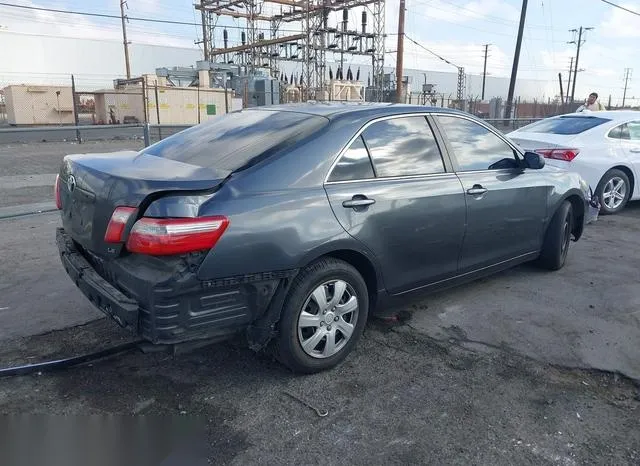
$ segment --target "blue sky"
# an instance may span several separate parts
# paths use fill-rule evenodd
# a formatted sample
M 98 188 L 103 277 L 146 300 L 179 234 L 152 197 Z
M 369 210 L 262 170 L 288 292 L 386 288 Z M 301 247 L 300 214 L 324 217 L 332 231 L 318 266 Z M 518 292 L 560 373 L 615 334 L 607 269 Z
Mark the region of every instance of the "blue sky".
M 599 0 L 530 0 L 518 77 L 548 81 L 550 89 L 557 89 L 557 73 L 562 72 L 566 81 L 569 59 L 575 52 L 575 47 L 566 43 L 574 38 L 568 30 L 582 25 L 596 28 L 588 32 L 581 52 L 580 67 L 585 69 L 578 76 L 576 98 L 580 98 L 592 90 L 597 90 L 605 101 L 611 93 L 614 103 L 621 99 L 625 67 L 635 68 L 639 78 L 631 80 L 629 96 L 640 95 L 640 55 L 636 52 L 640 36 L 640 17 L 615 9 Z M 521 0 L 407 0 L 406 34 L 471 73 L 481 73 L 483 63 L 483 44 L 491 43 L 487 70 L 491 76 L 506 76 L 510 73 L 521 4 Z M 10 46 L 21 50 L 20 35 L 35 35 L 43 41 L 59 36 L 113 42 L 121 41 L 119 21 L 28 11 L 0 6 L 0 49 Z M 193 42 L 201 37 L 199 27 L 132 22 L 128 25 L 130 40 L 135 44 L 148 44 L 197 49 Z M 128 0 L 128 15 L 183 21 L 200 21 L 191 0 Z M 36 1 L 8 0 L 13 3 L 69 10 L 89 11 L 96 13 L 119 14 L 119 0 L 42 0 Z M 452 67 L 439 61 L 413 44 L 405 43 L 405 67 L 437 71 L 456 71 Z M 387 50 L 395 51 L 398 0 L 387 0 Z M 10 74 L 34 73 L 34 67 L 18 60 L 11 64 Z M 113 60 L 114 75 L 123 74 L 122 57 L 104 56 L 105 60 Z M 635 11 L 640 11 L 640 0 L 619 0 L 621 4 Z M 358 27 L 360 13 L 354 11 L 350 18 L 351 28 Z M 242 20 L 221 20 L 219 24 L 237 27 L 242 25 Z M 239 29 L 229 29 L 231 44 L 239 41 Z M 386 65 L 394 65 L 395 56 L 392 52 L 386 59 Z

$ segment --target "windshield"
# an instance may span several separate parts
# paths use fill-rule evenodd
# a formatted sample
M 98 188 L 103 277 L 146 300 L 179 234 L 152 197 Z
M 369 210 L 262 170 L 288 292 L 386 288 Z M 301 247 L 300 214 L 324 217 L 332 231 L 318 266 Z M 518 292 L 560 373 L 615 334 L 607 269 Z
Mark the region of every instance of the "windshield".
M 262 110 L 244 110 L 227 114 L 183 131 L 161 141 L 143 150 L 141 154 L 151 155 L 203 167 L 229 171 L 237 170 L 251 163 L 256 159 L 310 135 L 326 125 L 329 121 L 322 117 L 300 113 Z
M 543 133 L 565 135 L 573 135 L 578 134 L 602 124 L 611 120 L 593 116 L 562 116 L 560 117 L 547 119 L 527 125 L 519 130 L 521 132 L 528 132 Z

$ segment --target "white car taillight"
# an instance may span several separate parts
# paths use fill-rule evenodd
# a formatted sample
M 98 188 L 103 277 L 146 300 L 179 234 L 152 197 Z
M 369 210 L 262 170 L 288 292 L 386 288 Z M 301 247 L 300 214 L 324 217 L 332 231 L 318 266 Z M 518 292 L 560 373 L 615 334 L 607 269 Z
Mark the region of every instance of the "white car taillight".
M 539 149 L 535 151 L 537 153 L 548 159 L 552 159 L 570 162 L 580 153 L 580 149 L 570 148 L 555 148 L 551 149 Z

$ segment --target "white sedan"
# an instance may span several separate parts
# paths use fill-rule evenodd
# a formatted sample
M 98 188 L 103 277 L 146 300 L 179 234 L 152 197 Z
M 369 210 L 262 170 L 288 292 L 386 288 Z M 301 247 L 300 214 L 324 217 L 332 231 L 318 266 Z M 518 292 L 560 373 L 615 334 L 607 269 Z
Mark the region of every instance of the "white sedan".
M 591 186 L 600 201 L 602 213 L 613 214 L 621 211 L 629 200 L 640 199 L 640 111 L 599 111 L 568 114 L 541 120 L 509 133 L 507 137 L 519 145 L 525 150 L 538 152 L 546 158 L 548 164 L 579 173 Z

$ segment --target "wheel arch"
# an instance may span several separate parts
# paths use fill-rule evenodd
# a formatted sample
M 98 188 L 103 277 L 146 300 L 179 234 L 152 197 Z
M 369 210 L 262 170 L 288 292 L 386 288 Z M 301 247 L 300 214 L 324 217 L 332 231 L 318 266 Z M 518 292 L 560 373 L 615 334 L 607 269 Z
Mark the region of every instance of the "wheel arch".
M 600 181 L 601 181 L 608 172 L 615 169 L 619 170 L 625 173 L 629 179 L 630 185 L 630 193 L 629 200 L 633 197 L 636 185 L 636 182 L 633 171 L 631 168 L 626 165 L 616 165 L 607 170 L 603 176 Z
M 384 284 L 380 269 L 374 255 L 353 240 L 347 240 L 323 246 L 305 255 L 300 264 L 301 269 L 316 261 L 324 257 L 330 257 L 341 260 L 353 266 L 362 276 L 367 286 L 369 297 L 369 304 L 370 310 L 375 309 L 380 291 L 384 290 Z
M 565 197 L 563 201 L 565 200 L 570 202 L 572 206 L 573 218 L 573 226 L 572 233 L 576 241 L 582 236 L 584 226 L 585 210 L 585 204 L 584 199 L 580 194 L 572 193 Z
M 569 201 L 571 203 L 573 215 L 573 226 L 572 233 L 576 241 L 582 236 L 584 225 L 584 220 L 586 213 L 585 209 L 586 205 L 584 193 L 577 189 L 572 189 L 568 191 L 554 204 L 544 229 L 545 235 L 547 230 L 551 224 L 553 218 L 565 201 Z

